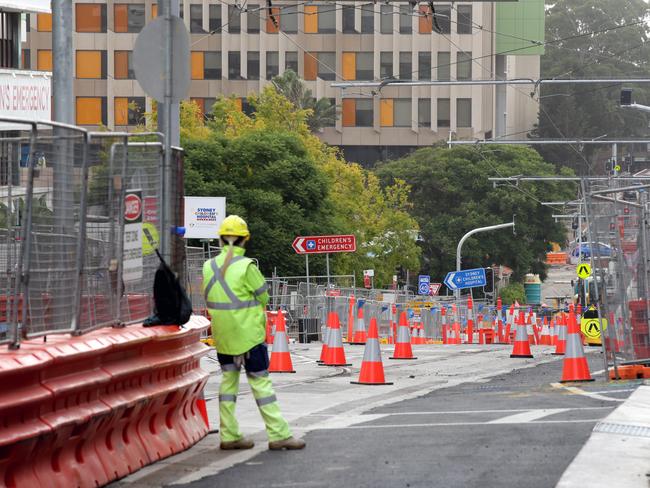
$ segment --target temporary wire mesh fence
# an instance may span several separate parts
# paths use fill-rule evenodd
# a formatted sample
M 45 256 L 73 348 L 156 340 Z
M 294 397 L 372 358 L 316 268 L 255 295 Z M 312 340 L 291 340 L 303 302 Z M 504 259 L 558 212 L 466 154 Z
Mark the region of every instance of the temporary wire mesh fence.
M 0 141 L 0 268 L 0 342 L 17 347 L 21 339 L 56 333 L 81 333 L 101 327 L 143 320 L 153 312 L 152 299 L 153 277 L 159 263 L 154 251 L 161 233 L 160 222 L 162 147 L 159 142 L 133 142 L 134 135 L 108 133 L 89 133 L 83 129 L 56 123 L 42 123 L 2 118 L 0 122 L 20 124 L 24 129 L 2 134 Z M 182 165 L 182 157 L 174 159 Z

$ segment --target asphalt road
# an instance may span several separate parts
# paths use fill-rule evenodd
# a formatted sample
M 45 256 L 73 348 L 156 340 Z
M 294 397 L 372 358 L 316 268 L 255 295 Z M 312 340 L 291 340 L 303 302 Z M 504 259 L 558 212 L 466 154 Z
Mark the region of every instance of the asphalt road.
M 306 433 L 307 449 L 297 452 L 264 452 L 243 463 L 189 484 L 172 486 L 200 488 L 228 486 L 245 487 L 483 487 L 508 487 L 545 488 L 554 486 L 587 439 L 596 422 L 609 414 L 637 386 L 638 382 L 608 384 L 601 380 L 573 385 L 581 389 L 571 391 L 553 384 L 560 377 L 562 362 L 557 361 L 497 376 L 486 382 L 472 383 L 436 390 L 426 395 L 365 412 L 353 425 L 343 428 L 326 428 Z M 590 369 L 597 372 L 602 366 L 600 354 L 589 354 Z

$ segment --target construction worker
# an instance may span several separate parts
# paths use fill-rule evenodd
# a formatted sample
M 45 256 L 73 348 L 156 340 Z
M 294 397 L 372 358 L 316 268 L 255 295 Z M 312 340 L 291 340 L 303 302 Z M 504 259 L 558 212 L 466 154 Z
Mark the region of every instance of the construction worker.
M 268 374 L 269 360 L 265 337 L 265 307 L 270 299 L 264 277 L 251 259 L 244 257 L 246 243 L 251 236 L 246 223 L 240 216 L 230 215 L 224 219 L 219 229 L 222 251 L 219 255 L 205 262 L 203 268 L 204 297 L 212 320 L 212 334 L 223 374 L 219 392 L 221 450 L 251 449 L 255 442 L 242 436 L 235 415 L 235 407 L 239 386 L 240 370 L 243 365 L 252 391 L 265 424 L 271 450 L 292 449 L 301 449 L 305 447 L 305 441 L 293 438 L 287 422 L 282 415 Z

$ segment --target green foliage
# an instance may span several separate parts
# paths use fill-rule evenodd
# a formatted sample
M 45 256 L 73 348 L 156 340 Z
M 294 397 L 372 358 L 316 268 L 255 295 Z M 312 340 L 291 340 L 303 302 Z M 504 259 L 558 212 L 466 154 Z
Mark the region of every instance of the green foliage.
M 624 2 L 617 0 L 557 0 L 548 8 L 546 18 L 546 39 L 567 39 L 560 42 L 551 42 L 546 47 L 546 54 L 542 57 L 541 78 L 632 78 L 647 77 L 650 73 L 650 44 L 648 40 L 649 28 L 647 22 L 643 21 L 648 15 L 648 4 L 642 0 L 631 0 Z M 610 137 L 636 137 L 645 136 L 648 118 L 645 113 L 634 110 L 623 110 L 618 106 L 621 84 L 603 84 L 595 85 L 573 84 L 551 85 L 541 85 L 540 99 L 541 105 L 539 125 L 535 135 L 544 138 L 568 137 L 591 138 L 606 134 Z M 583 158 L 592 156 L 597 149 L 594 145 L 585 145 L 581 155 L 576 147 L 543 145 L 538 149 L 547 161 L 570 165 L 580 173 L 585 173 L 589 170 Z M 650 104 L 650 89 L 645 85 L 633 85 L 634 97 L 638 103 Z M 602 33 L 591 35 L 583 34 L 622 25 L 639 23 Z
M 508 229 L 482 233 L 468 239 L 462 248 L 463 269 L 502 263 L 514 269 L 514 279 L 521 279 L 527 272 L 538 273 L 544 278 L 546 273 L 545 254 L 548 241 L 564 242 L 564 228 L 553 221 L 551 208 L 540 205 L 539 201 L 560 200 L 572 197 L 575 189 L 565 184 L 520 182 L 518 186 L 504 185 L 494 187 L 487 177 L 524 174 L 543 175 L 555 174 L 554 166 L 544 162 L 537 152 L 525 147 L 515 146 L 492 146 L 487 150 L 458 146 L 451 149 L 440 147 L 422 149 L 400 160 L 385 163 L 377 168 L 378 174 L 385 184 L 401 179 L 411 186 L 412 213 L 419 224 L 424 241 L 422 245 L 422 272 L 432 275 L 432 279 L 442 280 L 447 272 L 455 268 L 456 245 L 462 236 L 474 228 L 509 222 L 516 216 L 516 236 Z
M 523 284 L 518 282 L 513 282 L 508 285 L 500 290 L 499 295 L 502 299 L 503 306 L 513 304 L 516 300 L 520 304 L 525 304 L 526 302 L 525 289 Z

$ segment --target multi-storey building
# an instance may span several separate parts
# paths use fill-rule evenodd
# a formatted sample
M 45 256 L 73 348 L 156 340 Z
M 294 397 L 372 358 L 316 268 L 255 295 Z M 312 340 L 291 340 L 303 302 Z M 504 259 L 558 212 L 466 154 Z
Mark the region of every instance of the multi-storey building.
M 339 106 L 340 116 L 333 127 L 326 127 L 319 135 L 325 142 L 342 147 L 349 159 L 367 162 L 399 155 L 450 137 L 465 138 L 498 137 L 531 129 L 537 120 L 537 105 L 529 95 L 531 88 L 484 85 L 461 85 L 341 89 L 330 86 L 333 81 L 397 79 L 406 80 L 466 80 L 504 78 L 538 78 L 544 26 L 543 0 L 521 0 L 515 3 L 480 2 L 434 3 L 435 19 L 429 3 L 403 2 L 274 2 L 270 9 L 264 0 L 183 0 L 180 11 L 190 33 L 192 81 L 189 96 L 207 113 L 217 97 L 234 95 L 242 99 L 242 109 L 247 110 L 246 95 L 260 90 L 275 76 L 288 69 L 296 71 L 318 98 L 327 97 Z M 155 0 L 74 0 L 74 24 L 76 123 L 86 126 L 105 125 L 118 131 L 137 124 L 151 104 L 133 76 L 132 51 L 139 30 L 158 13 Z M 51 18 L 46 14 L 30 16 L 28 41 L 22 45 L 24 66 L 40 70 L 51 70 Z

